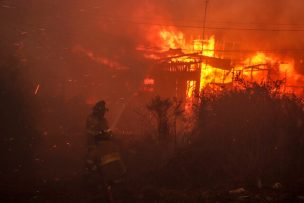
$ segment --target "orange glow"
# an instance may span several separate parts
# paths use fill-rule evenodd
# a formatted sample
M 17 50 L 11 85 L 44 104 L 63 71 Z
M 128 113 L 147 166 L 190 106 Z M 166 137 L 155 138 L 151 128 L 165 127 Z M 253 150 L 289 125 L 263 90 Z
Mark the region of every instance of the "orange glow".
M 193 43 L 193 47 L 194 51 L 200 51 L 200 53 L 203 49 L 202 41 L 200 40 L 194 40 Z
M 160 30 L 160 35 L 164 42 L 164 48 L 168 48 L 173 49 L 181 48 L 185 46 L 185 41 L 184 36 L 182 32 L 171 32 L 166 30 L 162 30 L 161 32 Z
M 216 37 L 212 36 L 205 42 L 204 42 L 203 46 L 202 55 L 212 57 L 216 56 L 215 55 L 215 50 L 214 52 L 215 46 L 215 38 Z
M 257 52 L 257 53 L 245 59 L 242 63 L 235 66 L 235 70 L 241 73 L 241 77 L 246 80 L 248 81 L 261 83 L 262 82 L 266 82 L 269 78 L 270 69 L 273 69 L 278 62 L 275 58 L 269 56 L 264 53 L 260 52 Z
M 146 78 L 144 81 L 144 84 L 147 85 L 154 85 L 154 79 L 150 78 Z
M 220 69 L 216 69 L 216 68 L 212 66 L 207 63 L 203 62 L 201 65 L 200 84 L 200 93 L 209 83 L 214 82 L 215 84 L 219 78 L 222 71 Z M 204 41 L 203 45 L 202 46 L 202 54 L 203 56 L 214 57 L 215 55 L 215 50 L 214 52 L 215 46 L 215 37 L 213 36 L 212 35 L 209 39 L 209 40 Z
M 302 84 L 301 79 L 304 77 L 297 73 L 296 72 L 294 66 L 294 61 L 291 59 L 285 59 L 282 64 L 280 57 L 276 56 L 271 56 L 261 52 L 259 52 L 254 55 L 248 58 L 244 61 L 243 66 L 236 67 L 243 70 L 243 75 L 245 79 L 256 82 L 263 82 L 267 81 L 268 77 L 271 77 L 271 79 L 280 80 L 286 80 L 286 86 L 300 84 Z M 258 67 L 263 70 L 258 71 L 253 70 L 249 67 L 254 67 Z M 245 69 L 246 65 L 249 68 Z
M 217 43 L 215 36 L 211 36 L 207 39 L 195 39 L 190 41 L 186 38 L 185 34 L 175 28 L 163 29 L 154 29 L 155 32 L 149 36 L 153 43 L 160 47 L 160 51 L 167 51 L 171 49 L 180 49 L 180 52 L 169 52 L 167 57 L 174 56 L 169 63 L 178 64 L 176 65 L 187 63 L 191 66 L 188 70 L 200 72 L 199 80 L 195 81 L 189 79 L 186 83 L 186 90 L 185 95 L 188 99 L 194 96 L 192 92 L 202 92 L 206 87 L 210 87 L 215 90 L 219 90 L 223 86 L 229 84 L 229 86 L 237 88 L 237 83 L 234 82 L 241 78 L 246 81 L 260 83 L 264 82 L 280 80 L 284 81 L 282 91 L 282 93 L 303 93 L 303 89 L 304 77 L 296 72 L 295 67 L 295 63 L 293 59 L 277 55 L 260 52 L 245 57 L 245 52 L 243 56 L 245 60 L 237 60 L 235 59 L 231 61 L 231 68 L 214 67 L 214 63 L 210 63 L 209 58 L 221 60 L 216 50 Z M 150 55 L 144 55 L 151 59 L 157 59 L 157 57 Z M 192 53 L 196 56 L 191 57 Z M 198 66 L 194 64 L 198 62 Z M 153 35 L 158 36 L 153 38 Z
M 171 49 L 180 49 L 185 53 L 189 53 L 193 51 L 193 44 L 188 42 L 183 32 L 179 31 L 176 29 L 172 27 L 173 28 L 157 28 L 151 29 L 151 34 L 147 36 L 147 40 L 151 42 L 154 46 L 156 45 L 160 50 L 161 51 L 167 51 Z
M 126 68 L 122 65 L 116 62 L 105 57 L 96 55 L 93 51 L 86 49 L 81 46 L 77 45 L 79 46 L 75 46 L 73 49 L 74 52 L 83 54 L 87 56 L 88 58 L 97 63 L 100 64 L 108 66 L 109 68 L 116 69 L 122 69 Z
M 186 97 L 185 110 L 186 113 L 191 113 L 192 111 L 192 105 L 194 102 L 195 93 L 197 82 L 193 80 L 191 80 L 187 81 Z
M 272 62 L 271 61 L 273 62 L 274 60 L 267 56 L 263 53 L 261 52 L 256 53 L 254 56 L 250 57 L 252 58 L 247 58 L 245 61 L 246 64 L 249 65 L 253 65 L 264 64 L 268 62 Z
M 190 98 L 193 98 L 195 92 L 196 86 L 196 81 L 190 80 L 192 81 L 187 81 L 187 89 L 186 91 L 188 100 Z
M 154 91 L 154 87 L 153 87 L 155 83 L 154 79 L 150 78 L 146 78 L 145 80 L 144 78 L 144 85 L 143 90 L 147 92 L 152 92 Z

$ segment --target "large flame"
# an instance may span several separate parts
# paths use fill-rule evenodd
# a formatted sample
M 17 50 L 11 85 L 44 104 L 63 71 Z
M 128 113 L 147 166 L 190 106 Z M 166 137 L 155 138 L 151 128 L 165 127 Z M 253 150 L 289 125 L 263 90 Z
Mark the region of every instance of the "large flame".
M 225 84 L 232 83 L 235 77 L 241 77 L 248 81 L 260 83 L 265 82 L 270 79 L 275 80 L 280 80 L 285 81 L 284 93 L 304 93 L 301 88 L 297 90 L 291 87 L 301 86 L 304 81 L 303 76 L 296 72 L 294 66 L 294 60 L 289 58 L 290 59 L 283 58 L 279 56 L 272 55 L 261 52 L 258 52 L 245 58 L 244 60 L 233 63 L 233 71 L 224 70 L 218 67 L 214 67 L 206 62 L 201 62 L 200 79 L 199 84 L 194 81 L 187 81 L 186 96 L 189 99 L 194 96 L 194 92 L 198 87 L 200 93 L 208 86 L 213 86 L 214 89 L 217 84 Z M 220 58 L 218 57 L 215 49 L 216 45 L 215 36 L 210 36 L 208 40 L 196 39 L 191 41 L 187 41 L 185 35 L 181 32 L 174 28 L 164 29 L 158 30 L 158 46 L 160 46 L 162 50 L 175 49 L 181 49 L 185 54 L 194 53 L 198 53 L 203 56 Z M 172 62 L 191 62 L 192 58 L 187 57 L 172 58 Z
M 171 32 L 167 30 L 161 30 L 160 33 L 161 38 L 162 38 L 164 43 L 162 44 L 163 48 L 170 49 L 176 49 L 180 48 L 185 47 L 186 43 L 185 41 L 184 34 L 181 32 L 175 32 L 171 31 Z
M 222 72 L 221 70 L 214 67 L 207 63 L 202 63 L 201 66 L 200 85 L 200 92 L 202 91 L 205 86 L 212 82 L 217 82 Z M 207 40 L 205 41 L 201 41 L 203 42 L 202 47 L 202 55 L 205 56 L 211 57 L 215 57 L 215 38 L 216 37 L 212 36 Z

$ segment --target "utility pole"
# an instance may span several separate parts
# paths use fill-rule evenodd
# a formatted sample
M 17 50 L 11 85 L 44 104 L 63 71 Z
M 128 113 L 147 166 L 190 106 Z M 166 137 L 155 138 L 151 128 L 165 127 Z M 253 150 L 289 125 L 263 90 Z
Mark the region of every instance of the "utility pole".
M 206 25 L 207 11 L 209 0 L 203 0 L 205 1 L 202 1 L 206 3 L 202 5 L 204 5 L 203 23 L 202 38 L 202 50 L 201 54 L 204 55 L 204 45 L 205 33 Z M 204 65 L 205 67 L 206 70 L 208 63 L 207 59 Z M 201 71 L 200 75 L 202 75 L 203 67 L 201 67 L 200 71 Z M 200 77 L 200 85 L 202 82 L 202 77 Z M 200 90 L 201 86 L 201 84 L 199 89 L 200 91 L 201 89 Z
M 204 0 L 205 2 L 204 8 L 203 23 L 203 27 L 202 40 L 204 41 L 205 36 L 206 22 L 207 15 L 207 11 L 209 0 Z

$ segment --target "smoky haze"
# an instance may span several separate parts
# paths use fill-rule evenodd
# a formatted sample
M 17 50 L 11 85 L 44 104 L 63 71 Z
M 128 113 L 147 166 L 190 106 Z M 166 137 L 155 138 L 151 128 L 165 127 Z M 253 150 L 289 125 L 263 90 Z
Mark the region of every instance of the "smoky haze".
M 89 106 L 75 106 L 64 116 L 61 110 L 69 111 L 61 106 L 63 100 L 68 107 L 72 103 L 83 102 L 87 105 L 91 105 L 99 99 L 105 99 L 112 110 L 113 121 L 116 115 L 120 115 L 121 101 L 126 101 L 137 91 L 146 73 L 146 69 L 150 63 L 137 48 L 138 46 L 157 47 L 157 43 L 150 40 L 149 36 L 157 33 L 150 33 L 157 28 L 166 25 L 176 25 L 176 29 L 183 31 L 189 38 L 201 35 L 205 1 L 197 0 L 69 0 L 0 0 L 0 22 L 1 26 L 0 39 L 4 47 L 10 47 L 15 53 L 27 74 L 27 79 L 31 84 L 33 94 L 39 83 L 40 87 L 37 96 L 36 116 L 37 128 L 45 136 L 41 139 L 47 141 L 46 146 L 39 147 L 53 150 L 60 147 L 56 139 L 49 138 L 59 136 L 64 146 L 69 145 L 75 137 L 62 133 L 62 122 L 78 123 L 77 131 L 83 130 L 85 117 L 89 112 Z M 239 49 L 262 50 L 279 50 L 279 54 L 301 58 L 303 53 L 303 42 L 304 24 L 303 19 L 304 0 L 210 0 L 207 8 L 206 36 L 215 34 L 219 39 L 240 43 Z M 123 69 L 117 74 L 112 68 L 115 64 Z M 123 75 L 125 79 L 121 81 L 119 73 Z M 63 121 L 57 121 L 62 115 Z M 74 109 L 80 110 L 75 114 Z M 77 140 L 78 144 L 84 140 Z M 301 67 L 297 69 L 304 72 Z M 125 69 L 131 70 L 125 73 Z M 60 111 L 51 115 L 55 111 Z
M 50 0 L 5 0 L 1 4 L 1 22 L 2 26 L 1 39 L 18 48 L 18 53 L 31 68 L 33 77 L 36 81 L 45 81 L 45 74 L 50 81 L 52 77 L 57 80 L 69 77 L 82 77 L 84 72 L 90 71 L 90 66 L 95 66 L 92 61 L 82 62 L 85 64 L 74 63 L 81 55 L 73 53 L 74 46 L 80 46 L 110 60 L 124 66 L 139 70 L 145 65 L 142 54 L 135 51 L 137 45 L 150 45 L 154 43 L 147 39 L 152 27 L 156 27 L 160 24 L 168 25 L 177 25 L 177 29 L 184 31 L 187 35 L 196 37 L 202 33 L 201 29 L 204 10 L 205 1 L 195 0 L 184 1 L 180 0 L 151 0 L 141 1 L 127 0 L 123 1 L 71 0 L 58 1 Z M 208 5 L 206 29 L 206 35 L 215 34 L 224 40 L 238 42 L 242 48 L 258 50 L 269 49 L 301 49 L 303 45 L 302 33 L 304 26 L 302 10 L 304 6 L 304 2 L 300 0 L 285 1 L 281 0 L 254 1 L 250 0 L 211 0 Z M 96 69 L 108 69 L 105 63 Z

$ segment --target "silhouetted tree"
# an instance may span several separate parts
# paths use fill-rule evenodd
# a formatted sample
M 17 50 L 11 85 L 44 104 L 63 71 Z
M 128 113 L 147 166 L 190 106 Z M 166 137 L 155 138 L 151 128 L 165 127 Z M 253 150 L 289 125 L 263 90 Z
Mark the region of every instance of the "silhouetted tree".
M 159 96 L 155 96 L 150 102 L 147 106 L 147 108 L 154 116 L 157 122 L 159 141 L 162 142 L 168 143 L 171 139 L 170 134 L 174 136 L 174 142 L 176 142 L 176 119 L 183 116 L 182 101 L 177 99 L 178 98 L 171 98 L 173 99 L 167 98 L 163 99 Z
M 168 113 L 171 106 L 173 105 L 171 100 L 167 98 L 168 99 L 161 99 L 160 96 L 156 96 L 156 97 L 151 100 L 151 101 L 147 106 L 148 110 L 152 112 L 157 120 L 158 136 L 160 142 L 167 142 L 169 138 L 169 134 L 170 130 L 169 127 Z

